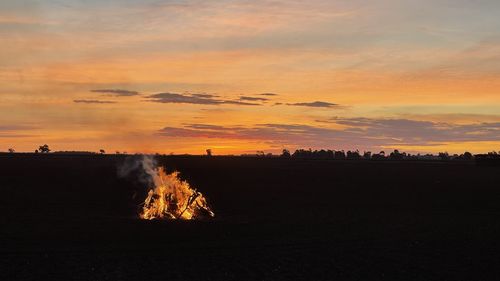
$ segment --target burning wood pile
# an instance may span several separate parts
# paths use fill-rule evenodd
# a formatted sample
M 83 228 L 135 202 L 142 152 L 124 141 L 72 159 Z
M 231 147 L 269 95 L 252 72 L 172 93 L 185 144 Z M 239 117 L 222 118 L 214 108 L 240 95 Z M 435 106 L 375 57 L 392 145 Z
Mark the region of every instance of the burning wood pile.
M 162 167 L 155 169 L 153 174 L 154 188 L 150 189 L 144 202 L 140 216 L 143 219 L 153 220 L 154 219 L 174 219 L 191 220 L 216 216 L 209 207 L 206 200 L 202 194 L 195 189 L 191 188 L 187 182 L 179 179 L 177 171 L 168 175 Z

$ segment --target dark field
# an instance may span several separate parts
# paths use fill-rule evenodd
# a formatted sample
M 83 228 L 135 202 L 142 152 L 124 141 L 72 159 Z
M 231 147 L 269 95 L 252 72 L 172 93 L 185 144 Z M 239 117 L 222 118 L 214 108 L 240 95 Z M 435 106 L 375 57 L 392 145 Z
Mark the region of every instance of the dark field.
M 500 167 L 478 167 L 472 162 L 379 162 L 213 157 L 164 157 L 159 161 L 169 168 L 179 170 L 182 177 L 205 194 L 216 214 L 214 221 L 145 221 L 137 219 L 138 205 L 145 195 L 146 187 L 133 177 L 117 178 L 117 167 L 125 158 L 120 156 L 0 155 L 0 280 L 500 280 Z

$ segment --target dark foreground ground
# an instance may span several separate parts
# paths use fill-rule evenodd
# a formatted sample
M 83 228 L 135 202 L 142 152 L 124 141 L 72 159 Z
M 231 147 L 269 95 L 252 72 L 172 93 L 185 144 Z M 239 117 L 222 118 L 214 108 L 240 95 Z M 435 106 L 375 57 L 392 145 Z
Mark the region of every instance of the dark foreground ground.
M 470 162 L 458 163 L 432 162 L 369 162 L 235 158 L 169 157 L 160 159 L 162 163 L 176 169 L 208 198 L 217 216 L 215 220 L 196 222 L 147 221 L 137 219 L 137 205 L 143 198 L 145 186 L 132 177 L 117 178 L 117 168 L 125 159 L 118 156 L 2 155 L 0 161 L 0 280 L 500 280 L 500 167 L 479 167 Z

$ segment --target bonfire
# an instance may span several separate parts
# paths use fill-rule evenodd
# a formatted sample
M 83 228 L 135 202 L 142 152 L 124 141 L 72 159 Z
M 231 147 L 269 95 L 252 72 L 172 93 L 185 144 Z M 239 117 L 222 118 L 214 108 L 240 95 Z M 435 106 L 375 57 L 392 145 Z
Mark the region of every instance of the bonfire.
M 149 190 L 148 194 L 143 204 L 142 211 L 140 215 L 141 218 L 150 220 L 157 219 L 175 219 L 190 220 L 216 216 L 209 207 L 205 198 L 202 194 L 195 189 L 191 188 L 188 182 L 179 179 L 178 172 L 166 173 L 164 169 L 161 167 L 154 170 L 153 179 L 155 186 Z

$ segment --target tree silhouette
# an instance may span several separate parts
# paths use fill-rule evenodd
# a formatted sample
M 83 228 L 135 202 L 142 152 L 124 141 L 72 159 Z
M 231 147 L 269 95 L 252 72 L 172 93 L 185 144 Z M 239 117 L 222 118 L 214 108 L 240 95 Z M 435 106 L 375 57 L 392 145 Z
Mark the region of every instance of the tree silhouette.
M 334 158 L 337 159 L 345 159 L 346 157 L 345 153 L 342 149 L 342 151 L 335 151 L 334 154 Z
M 39 146 L 39 151 L 42 153 L 49 153 L 51 151 L 48 145 L 46 144 Z
M 105 154 L 105 150 L 104 149 L 100 149 L 99 153 L 100 151 L 100 154 Z
M 210 149 L 206 149 L 206 155 L 210 157 L 211 155 L 212 157 L 212 150 Z
M 284 158 L 290 158 L 291 156 L 290 151 L 286 149 L 283 149 L 282 152 L 281 157 Z
M 10 153 L 15 153 L 15 149 L 13 148 L 9 148 L 8 151 Z
M 314 158 L 319 158 L 324 159 L 329 158 L 329 155 L 327 151 L 323 149 L 322 149 L 318 151 L 316 149 L 313 153 Z
M 438 157 L 442 160 L 449 160 L 450 158 L 449 154 L 447 153 L 449 152 L 439 152 Z
M 391 154 L 390 152 L 389 158 L 395 160 L 402 160 L 404 155 L 399 152 L 399 150 L 395 149 L 397 150 L 394 150 Z
M 313 157 L 313 153 L 311 149 L 307 150 L 303 149 L 298 149 L 293 153 L 292 157 L 297 158 L 311 158 Z
M 465 153 L 464 151 L 463 158 L 466 160 L 472 160 L 473 158 L 473 156 L 470 152 L 466 151 Z
M 365 151 L 363 154 L 363 158 L 366 159 L 371 159 L 372 154 L 371 151 Z
M 383 151 L 379 152 L 381 153 L 376 153 L 371 156 L 371 159 L 377 160 L 381 160 L 385 159 L 385 152 Z
M 360 154 L 358 150 L 354 151 L 348 151 L 347 154 L 347 159 L 360 159 Z

